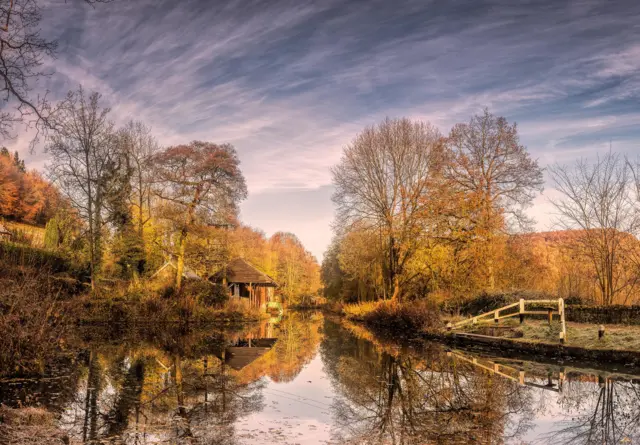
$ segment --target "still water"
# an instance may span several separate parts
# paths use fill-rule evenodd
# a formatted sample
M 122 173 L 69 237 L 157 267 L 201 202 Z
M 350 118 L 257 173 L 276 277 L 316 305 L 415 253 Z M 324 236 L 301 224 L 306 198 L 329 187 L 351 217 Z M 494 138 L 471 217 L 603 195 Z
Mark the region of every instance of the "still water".
M 93 328 L 68 341 L 73 353 L 66 356 L 42 380 L 6 380 L 0 383 L 0 402 L 9 406 L 39 406 L 55 414 L 59 428 L 67 434 L 70 443 L 117 444 L 491 444 L 640 444 L 640 378 L 630 369 L 595 370 L 575 363 L 563 366 L 481 355 L 469 351 L 448 349 L 436 343 L 417 343 L 405 347 L 376 339 L 365 330 L 327 319 L 318 313 L 300 312 L 257 325 L 234 330 L 179 333 L 157 328 L 152 332 L 120 332 Z

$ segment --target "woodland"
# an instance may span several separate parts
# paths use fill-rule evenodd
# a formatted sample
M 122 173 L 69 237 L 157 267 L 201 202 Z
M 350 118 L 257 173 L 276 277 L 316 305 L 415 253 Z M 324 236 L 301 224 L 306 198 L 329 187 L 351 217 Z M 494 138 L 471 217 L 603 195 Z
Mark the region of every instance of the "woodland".
M 324 257 L 322 268 L 325 295 L 333 301 L 351 303 L 378 301 L 428 300 L 454 308 L 476 295 L 525 291 L 570 299 L 577 303 L 602 306 L 639 304 L 640 300 L 640 247 L 637 236 L 640 225 L 640 168 L 639 161 L 611 151 L 590 159 L 580 159 L 569 165 L 555 164 L 544 170 L 520 142 L 516 124 L 485 110 L 465 123 L 456 124 L 446 136 L 429 123 L 404 119 L 388 119 L 366 129 L 344 148 L 341 162 L 333 168 L 334 200 L 337 211 L 333 240 Z M 526 212 L 542 194 L 545 173 L 553 185 L 552 199 L 554 231 L 534 232 L 534 220 Z
M 51 76 L 43 67 L 43 60 L 56 54 L 58 42 L 45 40 L 39 33 L 42 16 L 41 3 L 31 0 L 17 0 L 1 10 L 8 30 L 0 36 L 0 84 L 4 101 L 0 119 L 0 133 L 6 141 L 27 130 L 34 136 L 30 147 L 48 155 L 44 171 L 30 170 L 19 153 L 0 148 L 0 193 L 1 331 L 17 333 L 6 346 L 7 366 L 35 363 L 47 348 L 56 348 L 63 331 L 72 323 L 137 321 L 208 322 L 224 319 L 253 320 L 265 315 L 230 301 L 224 280 L 226 264 L 234 258 L 243 258 L 277 282 L 276 299 L 286 307 L 330 305 L 391 303 L 395 307 L 428 307 L 428 313 L 455 312 L 478 296 L 530 292 L 604 308 L 640 304 L 640 161 L 613 151 L 566 165 L 558 164 L 543 168 L 520 141 L 517 124 L 486 109 L 444 133 L 429 122 L 392 117 L 365 128 L 343 147 L 341 160 L 332 169 L 336 216 L 333 226 L 334 237 L 320 264 L 293 233 L 277 232 L 269 236 L 239 220 L 239 206 L 248 193 L 237 150 L 226 142 L 190 141 L 168 146 L 154 137 L 153 129 L 139 121 L 126 122 L 113 114 L 102 94 L 79 87 L 56 99 L 35 93 L 33 83 Z M 539 199 L 550 199 L 554 208 L 554 231 L 538 232 L 527 210 Z M 107 2 L 86 1 L 88 7 L 112 7 Z M 551 199 L 542 197 L 544 183 L 552 185 Z M 155 274 L 169 263 L 169 277 Z

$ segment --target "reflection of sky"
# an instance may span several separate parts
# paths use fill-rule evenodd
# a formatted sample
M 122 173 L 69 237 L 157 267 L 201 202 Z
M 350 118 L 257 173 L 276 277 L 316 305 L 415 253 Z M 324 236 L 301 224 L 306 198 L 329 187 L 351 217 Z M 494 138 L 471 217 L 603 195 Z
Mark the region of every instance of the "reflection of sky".
M 265 409 L 260 412 L 244 417 L 236 423 L 237 436 L 241 443 L 252 444 L 277 443 L 314 444 L 329 442 L 332 425 L 330 405 L 335 393 L 331 384 L 323 370 L 323 366 L 319 353 L 311 362 L 307 364 L 293 381 L 285 383 L 276 383 L 267 378 L 268 383 L 263 390 Z

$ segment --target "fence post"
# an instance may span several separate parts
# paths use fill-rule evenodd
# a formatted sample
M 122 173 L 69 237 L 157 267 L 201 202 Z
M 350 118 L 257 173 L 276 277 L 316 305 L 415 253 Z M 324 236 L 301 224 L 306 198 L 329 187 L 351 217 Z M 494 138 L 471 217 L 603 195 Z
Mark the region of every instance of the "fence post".
M 525 310 L 525 301 L 522 297 L 519 302 L 519 312 L 520 324 L 523 324 L 525 316 L 524 314 Z
M 566 334 L 566 328 L 565 309 L 564 300 L 563 298 L 559 298 L 558 303 L 561 325 L 561 341 L 563 344 L 566 340 L 567 335 Z
M 496 310 L 494 313 L 494 321 L 496 324 L 499 323 L 499 310 Z

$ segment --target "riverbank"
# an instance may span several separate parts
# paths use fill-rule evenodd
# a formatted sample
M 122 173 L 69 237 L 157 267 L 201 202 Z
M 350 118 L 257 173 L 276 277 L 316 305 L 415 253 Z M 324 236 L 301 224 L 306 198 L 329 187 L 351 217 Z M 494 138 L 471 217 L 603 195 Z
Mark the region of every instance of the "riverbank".
M 407 305 L 380 302 L 355 305 L 327 306 L 326 310 L 351 322 L 362 325 L 377 335 L 390 338 L 436 340 L 454 346 L 492 351 L 520 356 L 538 357 L 544 356 L 554 360 L 572 360 L 576 359 L 593 363 L 606 362 L 627 366 L 640 367 L 640 327 L 625 325 L 606 325 L 604 338 L 598 339 L 599 325 L 580 323 L 567 323 L 567 343 L 561 344 L 558 338 L 559 327 L 556 322 L 550 326 L 542 320 L 528 320 L 522 325 L 517 325 L 514 321 L 504 322 L 497 326 L 489 325 L 469 331 L 451 332 L 446 329 L 445 324 L 436 308 L 422 303 Z
M 167 291 L 162 286 L 141 282 L 136 286 L 112 285 L 91 293 L 83 286 L 79 286 L 72 276 L 57 274 L 45 267 L 12 266 L 5 262 L 0 275 L 0 331 L 4 336 L 0 346 L 0 375 L 7 374 L 37 375 L 42 373 L 50 359 L 65 352 L 67 345 L 64 339 L 79 326 L 107 326 L 114 330 L 124 329 L 137 326 L 146 326 L 158 331 L 168 325 L 184 327 L 234 325 L 255 322 L 268 315 L 235 302 L 221 301 L 208 304 L 209 300 L 207 295 L 185 286 L 185 292 L 179 294 Z

